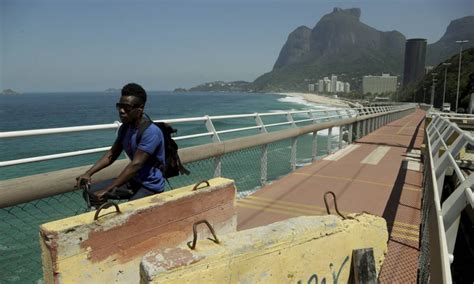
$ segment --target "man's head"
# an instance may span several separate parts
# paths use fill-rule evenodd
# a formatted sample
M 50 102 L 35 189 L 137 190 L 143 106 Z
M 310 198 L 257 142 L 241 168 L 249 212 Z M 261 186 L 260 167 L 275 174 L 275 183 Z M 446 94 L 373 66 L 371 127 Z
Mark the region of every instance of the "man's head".
M 123 123 L 135 123 L 139 121 L 143 114 L 144 107 L 147 99 L 147 95 L 145 90 L 139 85 L 135 83 L 129 83 L 122 88 L 121 93 L 121 97 L 119 102 L 116 106 L 119 113 L 120 118 Z

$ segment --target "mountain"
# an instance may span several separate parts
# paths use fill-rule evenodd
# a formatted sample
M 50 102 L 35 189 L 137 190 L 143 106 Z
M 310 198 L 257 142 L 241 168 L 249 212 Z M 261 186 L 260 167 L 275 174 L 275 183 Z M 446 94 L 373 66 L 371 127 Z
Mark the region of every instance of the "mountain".
M 445 33 L 440 40 L 435 43 L 428 45 L 427 50 L 426 61 L 426 65 L 431 66 L 435 66 L 442 62 L 446 60 L 453 55 L 458 54 L 460 49 L 459 44 L 456 44 L 455 41 L 460 40 L 469 40 L 468 43 L 463 44 L 463 50 L 474 46 L 474 16 L 469 16 L 451 21 Z
M 274 91 L 289 90 L 306 90 L 308 82 L 314 82 L 318 79 L 335 73 L 341 80 L 350 82 L 356 88 L 360 86 L 362 75 L 388 73 L 397 75 L 402 74 L 405 38 L 399 31 L 381 32 L 365 24 L 360 21 L 361 10 L 357 8 L 349 9 L 334 8 L 332 12 L 322 17 L 313 29 L 303 26 L 299 27 L 291 33 L 281 51 L 272 71 L 261 76 L 255 80 L 254 85 L 255 90 L 270 90 Z

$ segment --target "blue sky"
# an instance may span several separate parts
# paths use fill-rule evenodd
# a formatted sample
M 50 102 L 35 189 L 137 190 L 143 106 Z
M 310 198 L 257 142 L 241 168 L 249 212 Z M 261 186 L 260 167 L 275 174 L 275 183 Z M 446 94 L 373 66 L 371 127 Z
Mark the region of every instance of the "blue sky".
M 313 28 L 320 18 L 336 7 L 347 8 L 358 7 L 362 9 L 361 21 L 381 31 L 398 30 L 408 38 L 419 37 L 427 38 L 429 44 L 437 41 L 444 33 L 451 20 L 474 14 L 473 0 L 368 0 L 354 1 L 252 0 L 185 0 L 165 1 L 59 0 L 0 0 L 0 90 L 8 88 L 23 92 L 72 91 L 100 91 L 110 87 L 119 88 L 131 80 L 141 84 L 148 90 L 171 90 L 178 87 L 191 87 L 204 82 L 242 80 L 252 81 L 260 75 L 271 70 L 289 33 L 299 26 L 304 25 Z

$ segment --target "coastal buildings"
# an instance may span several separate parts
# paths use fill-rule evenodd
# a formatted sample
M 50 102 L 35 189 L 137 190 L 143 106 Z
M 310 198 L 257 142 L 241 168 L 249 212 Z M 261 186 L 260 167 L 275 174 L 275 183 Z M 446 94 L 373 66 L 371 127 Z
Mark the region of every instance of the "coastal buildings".
M 394 92 L 397 90 L 397 76 L 390 76 L 390 74 L 382 74 L 382 76 L 374 76 L 370 75 L 366 76 L 363 76 L 363 80 L 362 84 L 363 94 L 371 93 L 372 94 L 381 94 L 385 93 Z
M 315 86 L 313 92 L 315 89 L 319 93 L 349 93 L 350 91 L 350 83 L 346 82 L 338 81 L 336 75 L 331 75 L 331 79 L 328 78 L 330 77 L 324 77 L 323 79 L 319 79 L 317 85 L 317 89 Z M 309 85 L 308 87 L 309 91 L 311 91 Z

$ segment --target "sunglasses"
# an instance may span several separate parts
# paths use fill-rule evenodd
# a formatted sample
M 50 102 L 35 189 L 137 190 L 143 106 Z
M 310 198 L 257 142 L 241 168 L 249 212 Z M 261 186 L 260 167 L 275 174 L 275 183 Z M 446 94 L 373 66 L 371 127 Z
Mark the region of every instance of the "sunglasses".
M 134 105 L 123 103 L 116 103 L 116 109 L 118 110 L 122 109 L 126 112 L 129 112 L 134 109 L 140 106 L 141 105 Z

